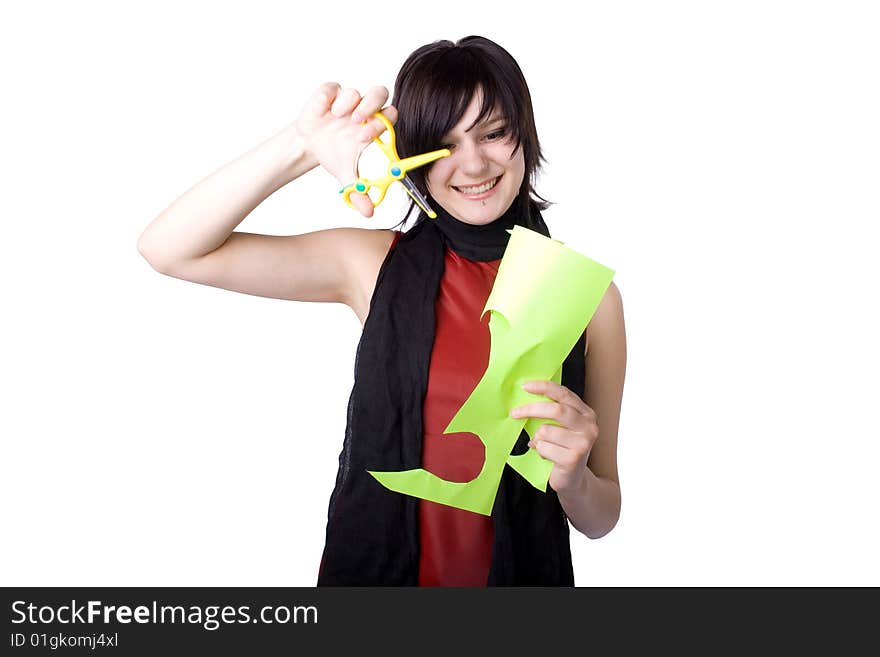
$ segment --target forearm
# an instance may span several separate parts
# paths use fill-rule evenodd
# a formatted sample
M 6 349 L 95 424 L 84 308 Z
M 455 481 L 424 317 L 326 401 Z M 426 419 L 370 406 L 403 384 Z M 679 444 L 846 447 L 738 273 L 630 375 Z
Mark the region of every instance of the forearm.
M 580 532 L 592 539 L 600 538 L 610 532 L 618 521 L 621 507 L 621 497 L 619 485 L 614 481 L 598 477 L 587 467 L 581 491 L 558 495 L 562 507 L 573 526 Z
M 208 176 L 177 199 L 147 226 L 138 242 L 138 250 L 153 265 L 168 264 L 202 256 L 221 246 L 235 229 L 260 203 L 286 184 L 315 167 L 317 162 L 305 153 L 295 125 L 291 125 Z

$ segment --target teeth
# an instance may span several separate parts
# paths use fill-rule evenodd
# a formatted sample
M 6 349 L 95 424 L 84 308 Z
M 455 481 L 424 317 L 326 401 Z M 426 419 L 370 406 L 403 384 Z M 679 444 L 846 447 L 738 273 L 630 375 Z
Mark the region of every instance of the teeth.
M 475 195 L 483 193 L 493 188 L 499 179 L 497 178 L 479 187 L 456 187 L 456 189 L 465 194 L 471 195 Z

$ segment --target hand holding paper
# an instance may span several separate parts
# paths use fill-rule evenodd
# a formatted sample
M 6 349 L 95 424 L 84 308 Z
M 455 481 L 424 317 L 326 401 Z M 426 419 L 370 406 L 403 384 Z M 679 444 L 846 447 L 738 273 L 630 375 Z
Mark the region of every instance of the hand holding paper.
M 546 419 L 553 421 L 541 425 L 529 444 L 540 456 L 553 464 L 548 484 L 558 493 L 572 493 L 582 491 L 589 454 L 599 434 L 599 429 L 596 413 L 577 395 L 569 389 L 552 381 L 535 381 L 524 384 L 524 390 L 549 397 L 553 402 L 534 402 L 511 410 L 511 417 L 518 418 L 525 417 Z
M 519 457 L 510 454 L 523 427 L 534 440 L 540 426 L 548 423 L 539 418 L 512 418 L 509 411 L 517 406 L 544 399 L 524 390 L 521 385 L 529 381 L 548 380 L 560 384 L 562 364 L 589 322 L 611 281 L 614 272 L 556 241 L 517 225 L 513 231 L 484 310 L 492 313 L 489 324 L 491 343 L 488 367 L 482 379 L 443 433 L 469 432 L 478 436 L 485 446 L 485 462 L 479 475 L 469 482 L 449 482 L 421 468 L 400 472 L 369 472 L 383 485 L 391 490 L 490 516 L 505 463 L 509 465 L 538 489 L 545 491 L 554 463 L 545 459 L 533 448 Z M 560 386 L 544 391 L 553 394 L 567 389 Z M 573 485 L 571 479 L 563 476 L 560 486 Z

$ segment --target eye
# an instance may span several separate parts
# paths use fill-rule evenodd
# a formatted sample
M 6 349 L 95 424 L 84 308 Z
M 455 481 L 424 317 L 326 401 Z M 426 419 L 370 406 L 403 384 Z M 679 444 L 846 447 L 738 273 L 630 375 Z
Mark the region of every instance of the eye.
M 508 133 L 507 127 L 503 127 L 499 129 L 487 134 L 486 139 L 492 140 L 496 140 L 505 137 Z

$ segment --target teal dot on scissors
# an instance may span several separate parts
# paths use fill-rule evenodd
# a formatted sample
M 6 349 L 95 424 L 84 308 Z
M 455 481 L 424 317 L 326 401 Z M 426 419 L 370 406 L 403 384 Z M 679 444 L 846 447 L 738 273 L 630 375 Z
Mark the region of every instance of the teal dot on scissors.
M 364 192 L 366 188 L 364 184 L 360 183 L 359 182 L 356 186 L 356 190 L 359 192 Z
M 393 167 L 391 170 L 392 175 L 395 176 L 399 176 L 401 172 L 400 168 L 398 167 Z

